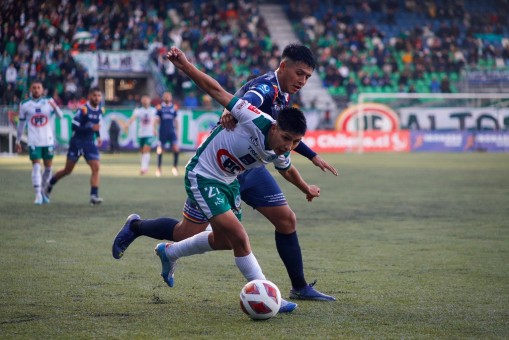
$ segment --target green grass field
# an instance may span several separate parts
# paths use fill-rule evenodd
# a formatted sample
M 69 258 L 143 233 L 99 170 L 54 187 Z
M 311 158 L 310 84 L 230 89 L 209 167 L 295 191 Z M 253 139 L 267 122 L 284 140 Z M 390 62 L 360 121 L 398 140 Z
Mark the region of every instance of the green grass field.
M 322 155 L 340 170 L 339 178 L 323 173 L 299 156 L 294 156 L 294 162 L 307 180 L 322 187 L 322 197 L 309 204 L 300 192 L 276 175 L 298 217 L 298 228 L 308 282 L 318 278 L 317 289 L 338 297 L 336 303 L 299 301 L 299 307 L 292 315 L 278 315 L 269 321 L 253 322 L 239 310 L 238 294 L 245 281 L 234 264 L 231 252 L 218 252 L 186 258 L 178 263 L 175 288 L 166 287 L 160 276 L 160 263 L 152 250 L 158 241 L 140 237 L 128 250 L 121 261 L 111 257 L 111 242 L 128 214 L 136 212 L 146 219 L 164 216 L 179 217 L 185 197 L 182 179 L 169 176 L 169 167 L 162 178 L 154 177 L 154 165 L 146 178 L 138 176 L 139 156 L 135 154 L 103 155 L 100 195 L 106 200 L 101 207 L 88 206 L 89 169 L 82 160 L 74 173 L 56 185 L 50 205 L 34 206 L 28 157 L 0 158 L 0 335 L 1 339 L 115 338 L 163 339 L 226 338 L 264 339 L 409 338 L 509 338 L 509 154 L 366 154 Z M 244 224 L 250 236 L 253 249 L 267 277 L 279 286 L 285 297 L 291 285 L 275 248 L 273 227 L 249 207 L 244 206 Z M 62 168 L 64 156 L 55 158 L 55 168 Z M 182 154 L 182 164 L 189 158 Z

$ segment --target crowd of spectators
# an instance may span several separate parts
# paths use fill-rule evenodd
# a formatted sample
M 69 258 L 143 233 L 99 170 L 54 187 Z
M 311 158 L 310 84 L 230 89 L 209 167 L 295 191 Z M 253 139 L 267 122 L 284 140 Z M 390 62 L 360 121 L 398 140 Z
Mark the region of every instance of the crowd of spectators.
M 154 60 L 167 80 L 167 85 L 175 94 L 175 98 L 190 106 L 208 105 L 209 98 L 205 97 L 184 77 L 174 69 L 170 63 L 163 61 L 168 46 L 175 45 L 181 47 L 191 59 L 216 78 L 228 91 L 233 91 L 249 78 L 277 68 L 280 54 L 279 48 L 272 43 L 264 20 L 258 15 L 257 6 L 248 1 L 227 3 L 216 1 L 173 2 L 161 0 L 143 3 L 128 0 L 120 1 L 95 0 L 81 1 L 52 0 L 42 3 L 35 0 L 20 2 L 10 0 L 0 4 L 5 19 L 0 28 L 0 94 L 0 104 L 5 105 L 17 104 L 28 95 L 28 84 L 35 78 L 43 80 L 48 95 L 53 96 L 59 104 L 73 108 L 83 101 L 93 80 L 82 66 L 73 61 L 72 54 L 80 51 L 109 50 L 128 50 L 139 49 L 151 51 Z M 81 33 L 86 33 L 89 37 L 84 44 Z
M 160 0 L 144 3 L 127 0 L 118 1 L 106 0 L 51 0 L 43 2 L 35 0 L 23 1 L 7 0 L 1 2 L 2 22 L 0 29 L 0 106 L 17 104 L 28 95 L 28 85 L 35 78 L 41 79 L 47 91 L 59 104 L 73 109 L 82 102 L 93 81 L 84 67 L 74 61 L 72 54 L 82 50 L 148 50 L 164 77 L 167 87 L 173 91 L 175 99 L 187 106 L 210 105 L 210 98 L 204 96 L 164 58 L 167 47 L 176 45 L 183 49 L 191 60 L 217 79 L 227 90 L 234 91 L 249 78 L 277 68 L 282 48 L 272 43 L 264 18 L 259 15 L 256 2 L 246 1 L 235 2 L 205 1 L 175 2 Z M 496 66 L 504 66 L 509 59 L 509 47 L 486 45 L 475 34 L 507 34 L 507 10 L 480 16 L 466 11 L 462 1 L 362 1 L 344 0 L 338 8 L 335 1 L 292 1 L 286 6 L 301 39 L 315 51 L 319 61 L 319 70 L 325 86 L 339 91 L 339 95 L 353 95 L 361 89 L 379 87 L 391 91 L 422 91 L 424 83 L 428 92 L 452 92 L 459 73 L 465 66 L 477 64 L 484 60 L 504 60 Z M 418 25 L 410 30 L 386 32 L 385 27 L 398 28 L 398 20 L 408 13 L 416 13 L 429 20 L 429 25 Z M 438 20 L 457 18 L 437 27 L 432 24 Z M 86 33 L 89 37 L 84 45 L 81 33 Z
M 466 1 L 414 1 L 410 0 L 360 1 L 346 0 L 337 5 L 332 1 L 320 2 L 316 1 L 304 2 L 292 0 L 287 7 L 288 17 L 293 19 L 294 26 L 302 41 L 311 46 L 317 55 L 324 85 L 350 97 L 358 91 L 389 92 L 453 92 L 455 88 L 451 81 L 457 81 L 461 71 L 467 68 L 475 68 L 480 65 L 509 66 L 509 41 L 503 37 L 508 37 L 509 29 L 507 13 L 509 3 L 502 1 L 486 1 L 484 5 L 470 1 L 483 11 L 467 10 Z

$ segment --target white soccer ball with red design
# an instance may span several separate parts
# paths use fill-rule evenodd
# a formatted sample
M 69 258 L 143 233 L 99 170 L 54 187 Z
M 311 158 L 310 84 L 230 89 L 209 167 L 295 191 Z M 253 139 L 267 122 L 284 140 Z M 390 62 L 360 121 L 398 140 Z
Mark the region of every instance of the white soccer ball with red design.
M 253 280 L 246 284 L 242 289 L 240 293 L 240 305 L 243 312 L 253 319 L 258 320 L 263 320 L 271 318 L 277 314 L 281 305 L 281 295 L 280 291 L 276 285 L 270 281 L 266 280 Z

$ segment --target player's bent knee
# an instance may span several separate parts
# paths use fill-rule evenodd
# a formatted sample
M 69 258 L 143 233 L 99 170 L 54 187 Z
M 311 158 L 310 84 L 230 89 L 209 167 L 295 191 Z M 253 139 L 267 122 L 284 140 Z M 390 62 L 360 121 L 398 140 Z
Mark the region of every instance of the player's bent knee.
M 288 210 L 290 211 L 286 214 L 280 217 L 275 225 L 276 230 L 281 233 L 285 234 L 289 234 L 295 232 L 296 230 L 296 223 L 297 223 L 295 214 L 292 210 Z

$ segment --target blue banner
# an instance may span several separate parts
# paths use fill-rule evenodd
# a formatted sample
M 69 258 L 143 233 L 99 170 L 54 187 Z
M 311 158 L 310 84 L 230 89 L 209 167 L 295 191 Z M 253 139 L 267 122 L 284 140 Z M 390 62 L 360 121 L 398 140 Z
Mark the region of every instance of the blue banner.
M 480 131 L 443 131 L 439 132 L 435 131 L 410 131 L 410 148 L 412 152 L 454 152 L 477 151 L 500 152 L 509 152 L 509 132 L 505 131 L 501 132 L 496 132 L 488 131 L 484 132 Z

